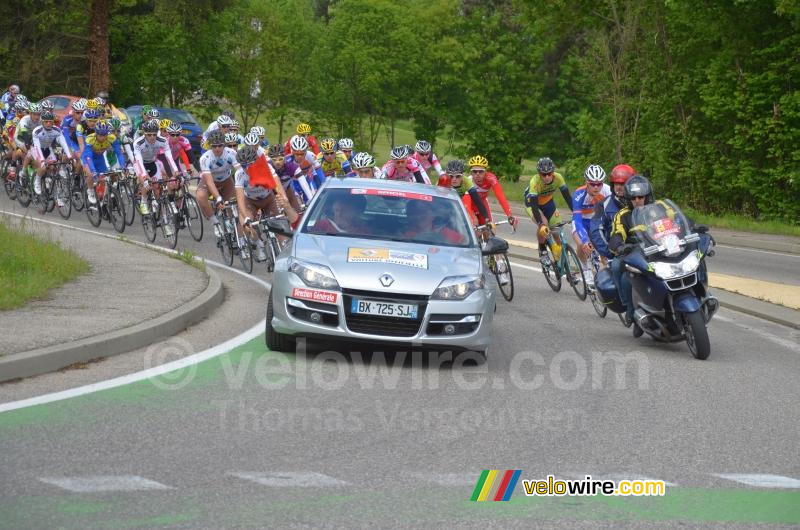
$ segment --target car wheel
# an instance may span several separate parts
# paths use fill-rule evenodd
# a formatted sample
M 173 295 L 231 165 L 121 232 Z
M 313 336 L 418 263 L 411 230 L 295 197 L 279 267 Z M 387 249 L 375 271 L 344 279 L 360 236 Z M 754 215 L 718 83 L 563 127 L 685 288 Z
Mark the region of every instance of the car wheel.
M 277 332 L 272 326 L 271 322 L 273 318 L 273 302 L 270 290 L 268 301 L 266 320 L 266 327 L 265 334 L 266 344 L 269 349 L 273 351 L 289 353 L 295 353 L 296 349 L 296 340 L 291 336 Z

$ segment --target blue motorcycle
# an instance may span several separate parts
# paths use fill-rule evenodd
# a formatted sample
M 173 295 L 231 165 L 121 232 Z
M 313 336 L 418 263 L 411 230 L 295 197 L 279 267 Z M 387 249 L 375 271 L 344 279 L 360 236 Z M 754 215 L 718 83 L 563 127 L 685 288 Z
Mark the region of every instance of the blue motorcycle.
M 631 227 L 639 242 L 625 246 L 623 261 L 631 282 L 635 321 L 634 336 L 639 337 L 646 333 L 659 341 L 676 342 L 685 340 L 693 356 L 698 359 L 707 359 L 710 353 L 710 342 L 706 326 L 719 308 L 719 301 L 708 293 L 705 256 L 713 256 L 713 240 L 703 226 L 692 228 L 687 218 L 671 200 L 660 200 L 633 210 L 631 217 Z M 613 311 L 620 313 L 625 311 L 610 273 L 605 268 L 598 276 L 596 282 L 599 294 L 605 304 Z

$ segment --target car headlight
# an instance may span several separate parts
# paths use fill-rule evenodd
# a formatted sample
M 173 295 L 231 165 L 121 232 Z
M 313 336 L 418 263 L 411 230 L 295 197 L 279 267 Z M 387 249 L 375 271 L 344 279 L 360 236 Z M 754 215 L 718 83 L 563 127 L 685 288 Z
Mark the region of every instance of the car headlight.
M 676 263 L 658 262 L 653 262 L 652 264 L 655 274 L 662 279 L 670 279 L 686 275 L 695 271 L 699 265 L 699 259 L 696 252 L 692 252 L 680 262 Z
M 332 272 L 328 267 L 319 264 L 304 262 L 293 259 L 289 266 L 289 271 L 298 276 L 307 286 L 331 290 L 338 290 L 340 287 Z
M 475 276 L 452 276 L 444 279 L 433 293 L 432 299 L 445 300 L 463 300 L 476 291 L 484 288 L 485 284 L 483 275 L 477 275 Z

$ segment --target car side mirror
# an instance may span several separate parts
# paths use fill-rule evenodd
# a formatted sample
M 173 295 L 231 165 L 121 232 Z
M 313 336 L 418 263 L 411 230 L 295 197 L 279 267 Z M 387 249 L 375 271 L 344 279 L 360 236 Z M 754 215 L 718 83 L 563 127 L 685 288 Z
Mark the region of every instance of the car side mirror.
M 267 230 L 276 234 L 291 238 L 293 237 L 294 233 L 289 225 L 287 220 L 283 219 L 277 220 L 271 219 L 267 219 Z
M 508 251 L 509 247 L 507 241 L 501 238 L 495 236 L 491 236 L 482 246 L 482 255 L 485 256 L 503 253 Z

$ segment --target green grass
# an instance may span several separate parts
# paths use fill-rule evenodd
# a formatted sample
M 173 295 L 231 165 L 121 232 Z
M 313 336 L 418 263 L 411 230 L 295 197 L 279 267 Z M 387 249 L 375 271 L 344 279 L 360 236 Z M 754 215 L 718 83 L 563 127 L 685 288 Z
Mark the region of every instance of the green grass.
M 715 215 L 705 214 L 689 208 L 683 208 L 686 214 L 693 219 L 696 223 L 705 224 L 711 227 L 740 231 L 800 237 L 800 226 L 796 225 L 791 225 L 777 221 L 762 220 L 758 220 L 743 216 L 734 214 L 725 214 Z
M 20 307 L 31 300 L 42 298 L 51 290 L 64 284 L 89 271 L 90 267 L 88 263 L 74 253 L 65 249 L 56 241 L 42 239 L 26 230 L 24 222 L 17 227 L 10 226 L 6 221 L 0 219 L 0 283 L 0 310 L 8 310 Z

